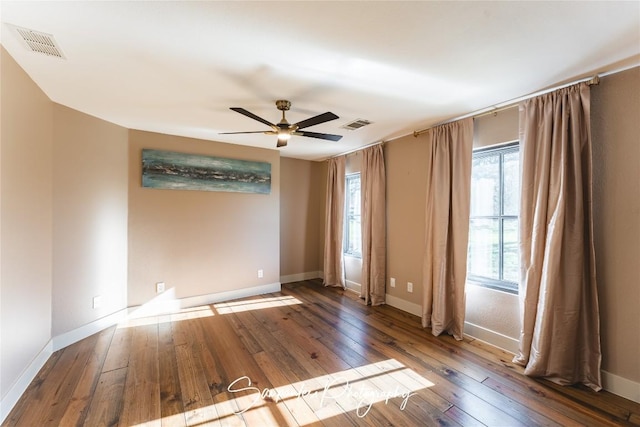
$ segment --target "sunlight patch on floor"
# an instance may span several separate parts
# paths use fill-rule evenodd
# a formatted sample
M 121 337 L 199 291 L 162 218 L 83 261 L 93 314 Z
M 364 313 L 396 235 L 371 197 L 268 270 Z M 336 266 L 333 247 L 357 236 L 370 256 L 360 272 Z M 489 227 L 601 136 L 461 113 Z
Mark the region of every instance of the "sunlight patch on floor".
M 303 302 L 293 296 L 278 296 L 280 297 L 258 298 L 260 299 L 234 301 L 214 304 L 216 311 L 220 314 L 225 314 L 242 312 L 270 308 L 287 306 L 299 304 Z
M 125 320 L 118 324 L 118 329 L 158 324 L 162 323 L 175 322 L 200 318 L 210 317 L 216 315 L 209 304 L 204 306 L 202 306 L 180 309 L 176 309 L 174 313 L 144 316 L 130 316 Z
M 416 392 L 435 385 L 395 359 L 386 360 L 271 388 L 260 388 L 247 376 L 239 377 L 231 382 L 224 393 L 228 395 L 228 399 L 215 404 L 189 410 L 171 417 L 185 416 L 188 425 L 220 421 L 229 423 L 233 417 L 241 417 L 252 425 L 258 420 L 262 426 L 280 425 L 282 421 L 303 426 L 315 423 L 345 413 L 353 413 L 358 417 L 364 419 L 376 405 L 387 405 L 391 411 L 402 411 L 410 405 L 417 405 Z M 170 424 L 172 420 L 167 417 L 162 419 L 162 424 Z

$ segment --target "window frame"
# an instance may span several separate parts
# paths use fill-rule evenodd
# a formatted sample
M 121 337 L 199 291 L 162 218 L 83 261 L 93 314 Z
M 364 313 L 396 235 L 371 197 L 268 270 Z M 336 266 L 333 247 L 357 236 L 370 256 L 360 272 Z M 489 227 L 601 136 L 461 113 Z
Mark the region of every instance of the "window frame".
M 515 219 L 519 222 L 519 211 L 517 215 L 505 215 L 504 211 L 505 207 L 504 198 L 505 190 L 504 167 L 504 155 L 514 153 L 520 153 L 520 145 L 519 141 L 515 141 L 509 143 L 493 146 L 480 148 L 473 151 L 472 161 L 478 158 L 487 157 L 499 156 L 499 191 L 500 203 L 498 215 L 472 215 L 470 211 L 470 224 L 473 219 L 497 219 L 499 224 L 499 251 L 498 270 L 500 279 L 470 274 L 469 267 L 467 273 L 467 282 L 476 285 L 492 289 L 517 295 L 519 292 L 519 283 L 508 280 L 504 280 L 504 227 L 505 219 L 511 220 Z M 469 256 L 470 246 L 469 244 L 468 255 Z
M 360 252 L 350 250 L 349 241 L 350 221 L 351 217 L 349 212 L 350 204 L 349 189 L 350 191 L 350 182 L 357 179 L 360 187 L 360 196 L 361 194 L 361 172 L 354 172 L 345 175 L 345 210 L 344 221 L 343 254 L 355 258 L 362 258 L 362 243 L 360 240 Z M 357 218 L 360 225 L 360 237 L 361 235 L 362 220 L 361 211 L 361 196 L 358 202 L 360 205 L 358 211 L 358 215 L 353 216 Z

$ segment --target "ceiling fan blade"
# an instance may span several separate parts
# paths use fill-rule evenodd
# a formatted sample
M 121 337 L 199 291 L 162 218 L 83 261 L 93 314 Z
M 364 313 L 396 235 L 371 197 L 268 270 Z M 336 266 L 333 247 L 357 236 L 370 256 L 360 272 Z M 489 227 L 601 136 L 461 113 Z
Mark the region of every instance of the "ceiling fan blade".
M 218 134 L 243 134 L 260 133 L 264 133 L 273 132 L 271 131 L 243 131 L 239 132 L 223 132 Z
M 298 131 L 293 134 L 302 136 L 315 138 L 336 141 L 340 140 L 343 137 L 340 135 L 328 134 L 312 132 L 304 131 Z
M 272 123 L 240 107 L 231 107 L 230 109 L 253 119 L 265 124 L 273 128 L 276 126 Z
M 319 124 L 340 118 L 333 113 L 329 112 L 324 113 L 299 122 L 293 125 L 293 127 L 297 126 L 297 129 L 301 129 Z

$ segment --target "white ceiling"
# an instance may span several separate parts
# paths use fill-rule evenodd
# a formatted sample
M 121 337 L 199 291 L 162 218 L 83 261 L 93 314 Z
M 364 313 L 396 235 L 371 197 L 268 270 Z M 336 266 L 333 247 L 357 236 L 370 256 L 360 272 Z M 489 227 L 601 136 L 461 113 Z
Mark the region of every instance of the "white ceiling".
M 240 106 L 274 123 L 281 119 L 274 100 L 289 99 L 293 105 L 286 118 L 292 123 L 330 110 L 341 118 L 305 130 L 345 135 L 339 143 L 295 136 L 281 152 L 283 156 L 317 160 L 382 140 L 389 140 L 445 120 L 574 79 L 640 64 L 640 2 L 241 2 L 133 1 L 125 2 L 67 1 L 0 1 L 1 22 L 53 34 L 66 56 L 64 60 L 27 51 L 7 25 L 2 25 L 1 43 L 53 101 L 128 128 L 275 149 L 276 137 L 259 134 L 221 136 L 220 132 L 268 130 L 267 126 L 228 109 Z M 369 119 L 373 124 L 353 132 L 339 127 L 356 119 Z

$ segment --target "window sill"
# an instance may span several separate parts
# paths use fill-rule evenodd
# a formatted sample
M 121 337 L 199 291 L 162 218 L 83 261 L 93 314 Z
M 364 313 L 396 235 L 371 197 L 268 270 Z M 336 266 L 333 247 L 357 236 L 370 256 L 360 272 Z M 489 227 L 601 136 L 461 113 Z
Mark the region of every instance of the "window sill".
M 469 278 L 467 278 L 466 283 L 467 284 L 488 289 L 513 295 L 519 295 L 519 290 L 517 289 L 510 288 L 499 283 L 500 282 L 487 281 Z

